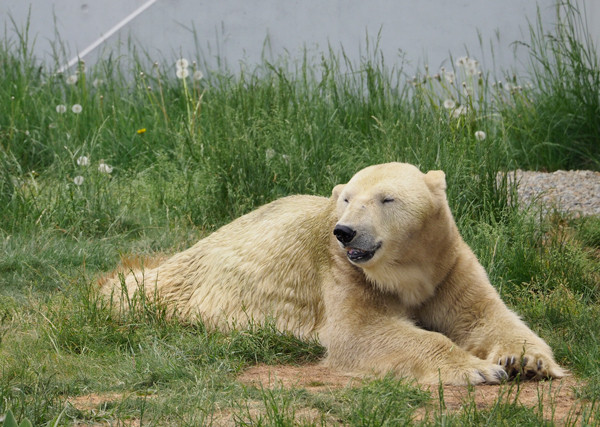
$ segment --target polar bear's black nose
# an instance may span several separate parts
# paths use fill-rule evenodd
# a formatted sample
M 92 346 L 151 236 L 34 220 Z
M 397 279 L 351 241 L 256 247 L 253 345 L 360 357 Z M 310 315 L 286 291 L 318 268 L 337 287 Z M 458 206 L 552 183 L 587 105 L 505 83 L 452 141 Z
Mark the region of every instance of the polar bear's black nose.
M 345 245 L 351 242 L 356 235 L 356 231 L 346 226 L 337 224 L 334 229 L 333 232 L 336 237 L 341 243 Z

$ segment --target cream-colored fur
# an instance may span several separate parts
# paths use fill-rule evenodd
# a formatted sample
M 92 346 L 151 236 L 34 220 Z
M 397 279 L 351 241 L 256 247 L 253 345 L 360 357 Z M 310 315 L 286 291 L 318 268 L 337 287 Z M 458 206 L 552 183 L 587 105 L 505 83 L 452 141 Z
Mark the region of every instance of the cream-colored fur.
M 316 337 L 327 349 L 326 364 L 348 372 L 382 375 L 390 372 L 426 383 L 442 382 L 452 384 L 497 383 L 509 374 L 520 372 L 529 378 L 560 377 L 565 373 L 554 361 L 550 347 L 504 305 L 475 256 L 459 235 L 446 199 L 444 173 L 436 170 L 423 175 L 415 166 L 399 163 L 370 166 L 359 172 L 346 184 L 335 186 L 331 198 L 311 196 L 292 196 L 277 200 L 239 218 L 154 268 L 131 272 L 124 278 L 129 299 L 142 289 L 150 296 L 156 295 L 181 318 L 187 321 L 201 320 L 209 327 L 225 329 L 273 318 L 280 329 L 289 331 L 302 338 Z M 103 294 L 119 298 L 121 285 L 116 278 L 100 287 Z

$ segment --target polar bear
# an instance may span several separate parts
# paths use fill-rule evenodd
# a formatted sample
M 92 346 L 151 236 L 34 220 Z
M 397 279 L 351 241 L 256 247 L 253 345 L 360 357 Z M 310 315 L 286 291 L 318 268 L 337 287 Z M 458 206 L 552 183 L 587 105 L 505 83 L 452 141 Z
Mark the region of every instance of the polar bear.
M 548 345 L 525 325 L 501 300 L 474 254 L 460 236 L 447 202 L 445 175 L 441 170 L 424 173 L 414 166 L 402 162 L 369 166 L 355 174 L 348 183 L 335 186 L 330 198 L 304 195 L 289 196 L 275 201 L 239 218 L 154 268 L 134 270 L 106 282 L 100 289 L 103 294 L 114 298 L 126 292 L 129 302 L 141 292 L 160 299 L 177 316 L 186 321 L 202 321 L 208 328 L 242 328 L 248 323 L 274 319 L 278 328 L 300 337 L 317 339 L 327 350 L 325 364 L 348 373 L 383 375 L 390 373 L 426 383 L 464 384 L 497 383 L 517 373 L 529 378 L 559 378 L 566 374 L 555 361 Z

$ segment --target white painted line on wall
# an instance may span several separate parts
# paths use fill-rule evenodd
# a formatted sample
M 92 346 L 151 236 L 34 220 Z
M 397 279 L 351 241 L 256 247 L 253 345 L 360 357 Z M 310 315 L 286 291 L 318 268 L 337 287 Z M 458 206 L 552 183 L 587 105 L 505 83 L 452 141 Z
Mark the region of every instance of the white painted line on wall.
M 84 49 L 58 70 L 58 73 L 62 73 L 77 63 L 115 33 L 143 12 L 154 4 L 158 0 L 149 0 L 144 4 L 120 21 L 107 32 Z

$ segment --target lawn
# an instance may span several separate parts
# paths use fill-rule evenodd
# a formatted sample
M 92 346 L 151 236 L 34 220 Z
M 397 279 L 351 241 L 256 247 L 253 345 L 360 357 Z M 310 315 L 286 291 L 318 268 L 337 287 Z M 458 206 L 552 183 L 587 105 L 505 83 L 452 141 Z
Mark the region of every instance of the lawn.
M 157 64 L 133 52 L 126 62 L 108 58 L 89 68 L 84 63 L 63 75 L 32 58 L 26 32 L 5 41 L 0 49 L 0 230 L 0 415 L 10 410 L 17 420 L 29 419 L 35 425 L 109 424 L 122 425 L 193 425 L 228 423 L 255 425 L 331 424 L 390 425 L 417 423 L 437 425 L 493 424 L 536 425 L 553 421 L 551 400 L 525 406 L 507 395 L 519 383 L 505 385 L 507 391 L 482 408 L 469 394 L 462 410 L 452 410 L 444 403 L 444 388 L 427 389 L 403 379 L 354 380 L 351 386 L 319 387 L 318 379 L 300 386 L 261 385 L 239 379 L 245 371 L 266 366 L 310 367 L 322 358 L 324 350 L 315 342 L 302 342 L 268 324 L 226 334 L 206 331 L 201 324 L 184 325 L 165 317 L 160 307 L 144 306 L 117 320 L 96 298 L 97 279 L 117 267 L 122 257 L 167 255 L 183 249 L 234 218 L 278 197 L 300 193 L 329 195 L 334 185 L 348 180 L 356 171 L 370 164 L 392 161 L 412 162 L 423 170 L 440 169 L 446 171 L 449 202 L 464 239 L 475 251 L 504 300 L 554 349 L 557 360 L 573 373 L 574 408 L 564 423 L 590 425 L 600 420 L 600 217 L 578 218 L 564 214 L 541 215 L 539 209 L 519 206 L 513 187 L 497 176 L 502 170 L 600 169 L 600 74 L 596 52 L 588 41 L 574 38 L 582 22 L 576 10 L 567 8 L 563 24 L 549 34 L 534 21 L 526 44 L 531 58 L 529 74 L 493 76 L 471 58 L 453 58 L 452 69 L 426 71 L 408 78 L 400 68 L 388 67 L 376 51 L 354 64 L 340 54 L 324 51 L 318 64 L 287 59 L 232 71 L 206 69 L 200 59 Z

